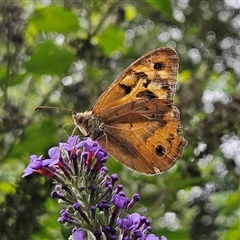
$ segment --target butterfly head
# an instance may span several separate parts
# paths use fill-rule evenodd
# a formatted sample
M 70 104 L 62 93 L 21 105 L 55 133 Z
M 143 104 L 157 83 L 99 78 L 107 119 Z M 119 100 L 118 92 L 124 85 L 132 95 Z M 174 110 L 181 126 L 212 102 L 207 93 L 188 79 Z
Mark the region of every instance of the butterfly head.
M 103 136 L 105 132 L 105 128 L 103 123 L 99 120 L 100 119 L 91 112 L 93 111 L 87 111 L 83 113 L 72 113 L 72 115 L 73 121 L 76 127 L 78 127 L 82 134 L 86 137 L 90 137 L 94 140 L 95 140 Z
M 90 110 L 85 112 L 81 113 L 72 113 L 72 118 L 74 123 L 76 127 L 78 127 L 82 134 L 86 137 L 90 136 L 89 135 L 88 126 L 88 121 L 89 117 L 91 114 Z

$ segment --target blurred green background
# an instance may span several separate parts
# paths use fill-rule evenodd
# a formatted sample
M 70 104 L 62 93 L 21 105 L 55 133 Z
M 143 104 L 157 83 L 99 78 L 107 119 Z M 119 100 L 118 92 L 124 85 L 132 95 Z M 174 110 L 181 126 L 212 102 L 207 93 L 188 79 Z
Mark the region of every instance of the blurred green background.
M 45 105 L 68 108 L 78 111 L 84 111 L 90 108 L 97 96 L 132 62 L 146 52 L 159 47 L 170 46 L 176 49 L 179 55 L 180 63 L 177 91 L 174 100 L 176 106 L 180 108 L 185 137 L 189 142 L 180 161 L 169 171 L 161 175 L 148 177 L 132 172 L 113 160 L 109 160 L 110 173 L 117 172 L 128 196 L 138 192 L 142 200 L 132 209 L 151 219 L 153 231 L 158 236 L 165 235 L 169 240 L 206 239 L 240 239 L 240 142 L 239 138 L 240 124 L 240 0 L 216 0 L 210 1 L 188 0 L 94 1 L 53 0 L 29 1 L 0 1 L 0 142 L 1 146 L 0 167 L 0 240 L 31 239 L 67 239 L 70 234 L 70 229 L 57 223 L 60 207 L 49 195 L 52 188 L 51 180 L 35 175 L 22 179 L 22 171 L 29 162 L 29 155 L 35 154 L 47 156 L 47 150 L 61 141 L 66 141 L 73 129 L 70 112 L 58 110 L 42 110 L 33 112 L 38 105 Z

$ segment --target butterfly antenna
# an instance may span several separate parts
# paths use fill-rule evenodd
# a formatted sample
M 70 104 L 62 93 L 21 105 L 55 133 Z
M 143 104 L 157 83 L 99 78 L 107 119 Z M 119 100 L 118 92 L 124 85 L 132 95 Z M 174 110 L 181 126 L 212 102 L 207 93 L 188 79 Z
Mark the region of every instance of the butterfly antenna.
M 48 106 L 41 105 L 36 108 L 35 109 L 36 112 L 38 109 L 54 109 L 66 111 L 70 111 L 71 113 L 75 113 L 76 115 L 76 111 L 72 110 L 73 109 L 63 108 L 56 107 Z

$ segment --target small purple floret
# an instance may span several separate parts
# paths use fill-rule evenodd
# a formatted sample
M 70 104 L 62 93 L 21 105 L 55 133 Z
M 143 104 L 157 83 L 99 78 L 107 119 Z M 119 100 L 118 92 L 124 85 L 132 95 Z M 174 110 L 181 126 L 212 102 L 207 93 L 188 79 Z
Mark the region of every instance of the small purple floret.
M 67 141 L 66 143 L 59 143 L 59 146 L 67 151 L 71 151 L 77 149 L 81 146 L 82 146 L 80 140 L 79 142 L 79 138 L 76 136 L 72 136 L 74 137 L 70 137 Z
M 129 200 L 125 197 L 118 194 L 115 194 L 113 198 L 113 203 L 116 208 L 121 209 L 127 206 Z
M 72 231 L 72 235 L 74 240 L 84 240 L 85 239 L 85 235 L 84 231 L 76 228 L 75 227 Z
M 156 235 L 152 234 L 149 234 L 146 238 L 146 240 L 159 240 L 159 239 Z M 160 239 L 163 240 L 165 239 Z M 167 239 L 166 238 L 166 240 L 167 240 Z
M 59 147 L 53 147 L 49 149 L 48 154 L 50 158 L 51 159 L 45 159 L 47 160 L 51 160 L 51 164 L 50 162 L 49 166 L 52 166 L 56 164 L 60 161 L 60 152 L 61 154 L 60 149 Z

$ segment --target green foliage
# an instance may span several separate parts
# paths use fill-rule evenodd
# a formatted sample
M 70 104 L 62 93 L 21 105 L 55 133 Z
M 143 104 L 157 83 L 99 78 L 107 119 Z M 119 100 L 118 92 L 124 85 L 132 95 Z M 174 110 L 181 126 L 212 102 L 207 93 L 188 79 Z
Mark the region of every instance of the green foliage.
M 161 13 L 163 16 L 172 20 L 174 20 L 174 18 L 172 16 L 172 9 L 171 2 L 170 0 L 158 1 L 147 0 L 146 2 L 151 6 Z
M 34 53 L 32 54 L 31 58 L 26 64 L 26 70 L 36 75 L 44 75 L 42 74 L 56 75 L 60 76 L 67 72 L 67 71 L 70 67 L 74 59 L 74 54 L 65 48 L 63 47 L 58 46 L 52 42 L 48 41 L 44 43 L 37 46 Z
M 110 173 L 117 172 L 129 196 L 136 192 L 140 193 L 141 200 L 134 210 L 146 215 L 151 219 L 154 232 L 159 236 L 164 235 L 170 239 L 239 239 L 240 213 L 239 204 L 239 167 L 240 129 L 238 117 L 240 113 L 239 82 L 240 78 L 239 65 L 239 5 L 234 1 L 182 1 L 91 1 L 50 1 L 47 7 L 43 1 L 17 1 L 13 4 L 7 1 L 0 2 L 0 144 L 1 148 L 0 175 L 0 239 L 21 239 L 67 239 L 70 229 L 61 226 L 57 223 L 59 208 L 53 199 L 48 199 L 51 188 L 51 181 L 35 176 L 22 180 L 21 176 L 31 154 L 47 155 L 46 150 L 55 145 L 61 140 L 65 141 L 72 132 L 70 112 L 51 109 L 44 109 L 34 112 L 35 108 L 40 105 L 63 107 L 79 111 L 89 109 L 96 98 L 130 63 L 148 51 L 158 47 L 171 46 L 177 50 L 180 59 L 179 84 L 174 101 L 180 110 L 185 137 L 189 142 L 182 157 L 173 169 L 159 176 L 146 177 L 132 172 L 113 160 L 108 162 Z
M 34 29 L 36 33 L 43 32 L 47 33 L 51 32 L 55 32 L 65 34 L 76 31 L 80 28 L 79 27 L 77 16 L 71 11 L 58 6 L 50 5 L 50 6 L 42 8 L 36 9 L 35 10 L 29 19 L 29 27 Z
M 124 33 L 123 30 L 115 25 L 110 25 L 106 30 L 99 35 L 98 40 L 99 47 L 101 47 L 104 53 L 108 56 L 113 52 L 113 51 L 118 50 L 122 52 L 125 52 L 125 48 L 123 46 L 124 37 Z

